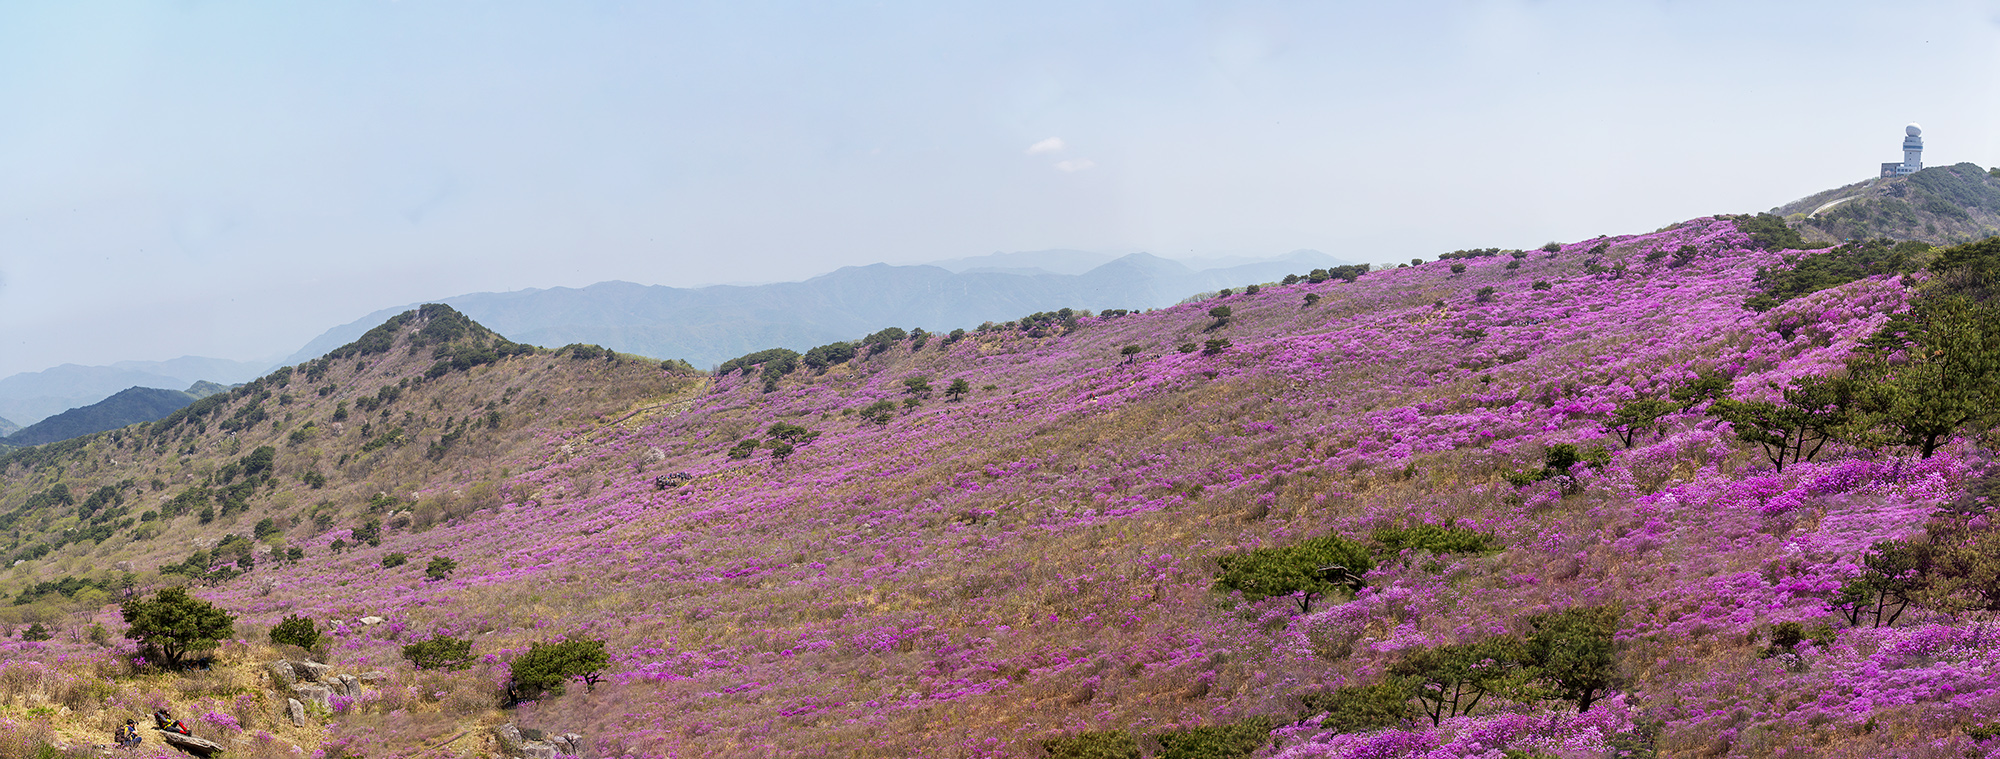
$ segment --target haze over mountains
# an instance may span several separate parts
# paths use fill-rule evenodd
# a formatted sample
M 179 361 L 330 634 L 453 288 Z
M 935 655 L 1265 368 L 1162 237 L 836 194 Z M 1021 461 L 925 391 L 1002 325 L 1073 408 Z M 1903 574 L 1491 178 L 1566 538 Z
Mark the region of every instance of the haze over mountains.
M 609 281 L 583 287 L 473 293 L 429 300 L 449 304 L 513 339 L 540 345 L 587 343 L 656 358 L 683 358 L 700 367 L 769 347 L 805 348 L 862 335 L 888 325 L 944 330 L 1066 307 L 1095 310 L 1160 308 L 1204 292 L 1262 282 L 1347 263 L 1314 250 L 1298 250 L 1281 256 L 1168 259 L 1145 253 L 1123 255 L 1068 249 L 1006 252 L 905 265 L 881 264 L 847 267 L 799 282 L 681 288 Z M 2000 231 L 2000 174 L 1965 163 L 1929 168 L 1908 176 L 1872 179 L 1812 195 L 1772 209 L 1809 240 L 1831 241 L 1879 237 L 1947 244 L 1983 239 Z M 30 444 L 16 432 L 68 409 L 84 409 L 128 388 L 155 388 L 171 394 L 200 380 L 229 385 L 249 380 L 273 366 L 270 362 L 184 357 L 168 361 L 122 361 L 106 366 L 66 365 L 0 379 L 0 436 L 10 445 Z M 291 365 L 315 358 L 415 303 L 381 310 L 327 331 L 284 360 Z M 56 425 L 72 435 L 97 430 L 117 419 L 129 423 L 159 418 L 92 412 L 93 423 Z
M 117 392 L 95 403 L 65 411 L 9 434 L 0 444 L 12 446 L 29 446 L 69 439 L 96 432 L 117 429 L 132 424 L 157 420 L 183 408 L 204 397 L 229 390 L 224 385 L 202 381 L 192 384 L 186 391 L 135 386 Z
M 801 350 L 831 341 L 854 339 L 889 324 L 945 331 L 1062 307 L 1092 310 L 1162 308 L 1201 292 L 1264 282 L 1344 263 L 1318 251 L 1302 250 L 1262 261 L 1211 260 L 1231 265 L 1202 269 L 1142 252 L 1100 262 L 1108 255 L 1058 250 L 999 254 L 916 265 L 878 264 L 845 268 L 803 281 L 750 286 L 664 287 L 613 281 L 577 288 L 531 289 L 505 293 L 475 293 L 439 299 L 514 340 L 543 345 L 590 343 L 644 356 L 685 359 L 698 366 L 709 366 L 745 353 L 776 346 Z M 285 362 L 299 363 L 346 343 L 409 305 L 384 309 L 322 334 Z
M 134 387 L 173 389 L 187 388 L 197 382 L 205 381 L 228 385 L 247 381 L 273 367 L 269 361 L 249 361 L 186 356 L 166 361 L 121 361 L 105 366 L 62 365 L 41 371 L 16 374 L 0 380 L 0 416 L 23 428 L 61 412 L 94 404 L 122 390 Z M 0 433 L 14 434 L 0 425 Z

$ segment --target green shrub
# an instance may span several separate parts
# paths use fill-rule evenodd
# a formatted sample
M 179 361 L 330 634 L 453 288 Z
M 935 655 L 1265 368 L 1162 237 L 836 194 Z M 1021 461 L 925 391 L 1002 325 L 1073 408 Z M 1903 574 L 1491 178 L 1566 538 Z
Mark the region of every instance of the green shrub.
M 1216 588 L 1242 592 L 1247 600 L 1256 601 L 1278 596 L 1298 596 L 1301 613 L 1309 613 L 1312 600 L 1326 593 L 1357 590 L 1365 584 L 1361 578 L 1374 566 L 1369 551 L 1360 544 L 1339 536 L 1326 536 L 1287 546 L 1260 549 L 1217 558 L 1221 571 L 1216 582 Z
M 457 561 L 446 557 L 433 557 L 429 562 L 426 568 L 426 576 L 432 580 L 443 580 L 448 579 L 450 575 L 457 567 Z
M 1879 238 L 1871 241 L 1845 244 L 1824 252 L 1807 255 L 1788 262 L 1788 267 L 1759 269 L 1753 286 L 1761 293 L 1745 301 L 1745 307 L 1757 311 L 1764 311 L 1794 298 L 1871 276 L 1915 271 L 1917 258 L 1931 249 L 1931 245 L 1916 241 L 1900 242 Z
M 381 566 L 386 569 L 398 567 L 407 563 L 408 558 L 406 554 L 398 552 L 386 554 L 381 560 Z
M 439 634 L 429 639 L 403 646 L 401 650 L 402 656 L 418 669 L 439 670 L 462 670 L 469 666 L 472 660 L 471 650 L 472 639 L 458 639 Z
M 1493 535 L 1451 525 L 1421 524 L 1406 528 L 1384 528 L 1374 531 L 1371 537 L 1388 552 L 1398 552 L 1405 549 L 1428 551 L 1432 553 L 1484 553 L 1495 551 Z
M 1468 269 L 1467 265 L 1463 263 L 1455 263 L 1450 264 L 1450 270 L 1452 274 L 1462 274 Z
M 1547 291 L 1552 290 L 1552 284 L 1544 280 L 1537 280 L 1532 284 L 1531 289 L 1538 291 Z
M 321 635 L 315 624 L 311 619 L 301 616 L 293 616 L 287 615 L 280 624 L 272 628 L 269 634 L 269 641 L 275 645 L 289 645 L 310 650 L 318 645 Z
M 182 665 L 188 654 L 215 648 L 221 639 L 229 637 L 233 631 L 234 617 L 211 603 L 190 597 L 184 587 L 168 587 L 159 591 L 152 600 L 130 600 L 121 607 L 121 614 L 128 627 L 125 637 L 138 641 L 146 654 L 166 668 L 175 669 Z
M 1597 607 L 1575 607 L 1558 612 L 1531 616 L 1528 623 L 1532 631 L 1525 644 L 1526 658 L 1542 680 L 1552 685 L 1558 696 L 1574 703 L 1580 712 L 1586 712 L 1595 700 L 1613 686 L 1617 674 L 1613 659 L 1613 637 L 1617 631 L 1620 613 L 1616 607 L 1601 606 Z
M 740 460 L 750 458 L 761 445 L 760 441 L 754 438 L 744 438 L 727 451 L 728 458 Z
M 561 696 L 569 679 L 582 679 L 590 689 L 601 679 L 601 671 L 608 663 L 604 640 L 565 640 L 560 642 L 532 644 L 530 650 L 516 658 L 511 666 L 508 688 L 510 700 L 517 701 L 535 699 L 544 695 Z
M 1161 747 L 1158 759 L 1235 759 L 1249 756 L 1268 742 L 1273 722 L 1264 718 L 1251 718 L 1232 724 L 1189 728 L 1161 733 L 1154 736 Z
M 1051 759 L 1140 759 L 1141 755 L 1137 741 L 1128 732 L 1121 730 L 1107 730 L 1086 732 L 1043 740 L 1042 746 Z
M 1202 350 L 1202 355 L 1218 355 L 1228 350 L 1231 345 L 1230 341 L 1226 338 L 1208 339 Z
M 859 415 L 865 420 L 878 424 L 887 424 L 893 417 L 898 406 L 895 402 L 887 400 L 880 400 L 862 409 Z
M 1321 724 L 1322 729 L 1338 733 L 1357 733 L 1403 726 L 1415 720 L 1420 713 L 1412 703 L 1410 691 L 1400 683 L 1382 682 L 1363 686 L 1344 686 L 1330 692 L 1308 694 L 1302 697 L 1308 715 L 1327 714 Z
M 1309 293 L 1304 296 L 1303 300 L 1305 307 L 1310 307 L 1316 305 L 1322 299 L 1320 295 L 1316 293 Z
M 22 638 L 24 641 L 35 642 L 51 640 L 53 636 L 41 622 L 35 622 L 23 632 Z
M 811 442 L 822 434 L 802 426 L 783 422 L 773 423 L 767 430 L 767 433 L 772 440 L 796 444 L 805 444 Z

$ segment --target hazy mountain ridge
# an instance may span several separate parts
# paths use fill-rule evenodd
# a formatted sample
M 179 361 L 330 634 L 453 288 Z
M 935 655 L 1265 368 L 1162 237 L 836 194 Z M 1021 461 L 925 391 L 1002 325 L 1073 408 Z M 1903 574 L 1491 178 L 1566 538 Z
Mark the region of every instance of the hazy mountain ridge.
M 105 366 L 66 364 L 40 371 L 19 373 L 0 380 L 0 415 L 27 426 L 66 410 L 90 405 L 130 387 L 186 387 L 198 381 L 209 381 L 229 385 L 249 380 L 272 368 L 269 362 L 232 360 L 188 356 L 166 361 L 121 361 Z
M 27 446 L 44 444 L 160 419 L 193 403 L 199 397 L 189 392 L 157 388 L 133 387 L 118 392 L 96 403 L 68 410 L 49 417 L 9 435 L 4 441 L 10 445 Z
M 1172 305 L 1192 293 L 1270 281 L 1342 263 L 1315 251 L 1297 251 L 1275 260 L 1197 271 L 1172 260 L 1136 253 L 1092 267 L 1081 274 L 1012 274 L 976 271 L 954 272 L 940 266 L 879 264 L 844 268 L 805 281 L 754 286 L 718 286 L 690 289 L 608 282 L 583 287 L 468 294 L 440 300 L 513 339 L 541 345 L 593 343 L 637 355 L 685 359 L 700 367 L 775 345 L 800 350 L 832 341 L 854 339 L 888 325 L 945 330 L 1016 318 L 1023 314 L 1066 307 L 1091 310 L 1156 308 Z M 380 311 L 320 335 L 287 361 L 304 361 L 349 340 L 405 307 Z M 1029 254 L 999 254 L 959 262 L 1048 263 L 1051 256 L 1079 255 L 1072 250 Z

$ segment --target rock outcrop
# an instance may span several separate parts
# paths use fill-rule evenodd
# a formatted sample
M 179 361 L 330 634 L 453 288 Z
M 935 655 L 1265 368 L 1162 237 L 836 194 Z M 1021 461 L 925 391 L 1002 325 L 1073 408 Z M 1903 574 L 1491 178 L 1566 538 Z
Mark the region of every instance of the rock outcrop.
M 192 755 L 205 758 L 221 753 L 225 748 L 221 745 L 206 739 L 174 732 L 160 731 L 156 731 L 156 735 L 167 744 Z

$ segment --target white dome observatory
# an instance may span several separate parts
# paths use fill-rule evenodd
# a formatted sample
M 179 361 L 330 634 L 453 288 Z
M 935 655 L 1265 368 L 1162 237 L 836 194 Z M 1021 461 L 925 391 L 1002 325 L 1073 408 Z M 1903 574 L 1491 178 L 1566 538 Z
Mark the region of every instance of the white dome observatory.
M 1921 136 L 1922 130 L 1920 124 L 1912 122 L 1905 127 L 1906 136 L 1903 142 L 1904 160 L 1900 163 L 1883 163 L 1880 176 L 1885 177 L 1901 176 L 1915 173 L 1923 168 L 1921 158 L 1923 143 Z

